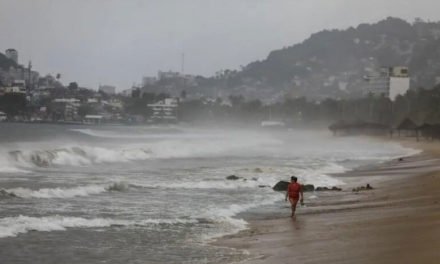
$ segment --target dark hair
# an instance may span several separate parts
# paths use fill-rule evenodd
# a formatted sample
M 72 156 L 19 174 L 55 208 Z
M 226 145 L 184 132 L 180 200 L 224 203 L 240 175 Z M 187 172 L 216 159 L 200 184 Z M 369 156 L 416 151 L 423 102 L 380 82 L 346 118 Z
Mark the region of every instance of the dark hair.
M 293 176 L 291 176 L 291 180 L 297 182 L 297 177 Z

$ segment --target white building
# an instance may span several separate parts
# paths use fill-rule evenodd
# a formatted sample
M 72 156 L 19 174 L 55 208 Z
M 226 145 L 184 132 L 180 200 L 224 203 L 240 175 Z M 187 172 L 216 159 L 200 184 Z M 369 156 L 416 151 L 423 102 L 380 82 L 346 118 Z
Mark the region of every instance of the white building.
M 5 51 L 5 55 L 7 58 L 12 60 L 16 63 L 18 63 L 18 51 L 14 49 L 10 48 Z
M 160 71 L 159 70 L 158 75 L 159 80 L 163 80 L 170 79 L 179 78 L 181 76 L 179 72 L 174 72 L 170 71 L 164 72 Z
M 178 99 L 174 98 L 167 98 L 154 104 L 148 104 L 148 106 L 153 112 L 151 119 L 154 122 L 158 122 L 173 123 L 177 122 L 177 115 Z
M 78 110 L 80 106 L 80 100 L 75 98 L 57 98 L 52 101 L 52 110 L 55 114 L 54 118 L 57 120 L 72 121 L 78 118 Z
M 116 94 L 116 88 L 115 86 L 107 85 L 100 85 L 98 90 L 108 95 L 112 95 Z
M 391 67 L 387 68 L 382 68 L 379 72 L 370 74 L 363 78 L 367 81 L 367 85 L 366 94 L 372 94 L 376 96 L 383 96 L 388 98 L 393 101 L 395 100 L 398 95 L 404 95 L 408 91 L 410 87 L 410 83 L 409 72 L 407 67 Z

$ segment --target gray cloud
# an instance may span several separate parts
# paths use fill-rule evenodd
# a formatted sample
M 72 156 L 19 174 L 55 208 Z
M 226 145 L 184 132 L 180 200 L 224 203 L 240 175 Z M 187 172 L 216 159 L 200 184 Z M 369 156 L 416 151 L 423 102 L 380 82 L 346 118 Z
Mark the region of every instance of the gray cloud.
M 328 28 L 344 28 L 366 22 L 374 22 L 389 16 L 400 17 L 411 21 L 416 17 L 438 21 L 440 17 L 437 10 L 440 4 L 437 0 L 404 1 L 400 0 L 372 0 L 366 1 L 346 0 L 146 0 L 0 0 L 0 50 L 13 47 L 19 50 L 21 64 L 31 59 L 36 69 L 43 73 L 62 73 L 64 82 L 77 80 L 81 85 L 96 88 L 99 83 L 116 84 L 120 90 L 130 87 L 133 82 L 140 80 L 143 75 L 155 75 L 158 70 L 180 70 L 180 53 L 186 52 L 186 72 L 197 74 L 210 75 L 219 69 L 236 68 L 257 59 L 264 59 L 270 51 L 302 41 L 312 33 Z

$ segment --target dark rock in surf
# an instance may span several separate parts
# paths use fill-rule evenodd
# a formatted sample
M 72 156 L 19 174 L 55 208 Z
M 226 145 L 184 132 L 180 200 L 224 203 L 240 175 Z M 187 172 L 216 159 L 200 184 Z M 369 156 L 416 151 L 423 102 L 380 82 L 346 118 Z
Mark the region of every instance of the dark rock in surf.
M 287 191 L 287 190 L 289 183 L 290 182 L 283 181 L 279 181 L 272 189 L 275 191 Z
M 374 188 L 369 184 L 365 185 L 367 186 L 362 186 L 354 188 L 352 191 L 353 192 L 358 192 L 362 191 L 373 190 Z
M 229 180 L 236 180 L 240 179 L 240 177 L 233 175 L 229 175 L 231 176 L 227 176 L 226 179 Z
M 255 168 L 254 171 L 256 173 L 262 173 L 263 172 L 262 169 L 258 168 Z
M 279 181 L 273 188 L 273 190 L 278 191 L 287 191 L 289 183 L 290 182 L 284 181 Z M 302 185 L 302 188 L 303 192 L 313 192 L 315 189 L 314 185 L 310 184 L 306 184 L 308 185 Z
M 319 192 L 322 191 L 342 191 L 342 189 L 335 186 L 331 188 L 325 187 L 318 187 L 314 190 Z
M 315 189 L 314 185 L 310 184 L 305 184 L 307 185 L 302 185 L 302 188 L 303 192 L 313 192 Z

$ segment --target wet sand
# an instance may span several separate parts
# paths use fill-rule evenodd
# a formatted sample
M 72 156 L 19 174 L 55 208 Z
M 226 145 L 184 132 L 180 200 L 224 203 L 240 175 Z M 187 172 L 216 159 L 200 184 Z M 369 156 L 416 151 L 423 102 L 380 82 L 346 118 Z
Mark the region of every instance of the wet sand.
M 321 199 L 315 200 L 309 198 L 314 194 L 305 194 L 307 208 L 298 208 L 295 221 L 289 217 L 290 212 L 287 205 L 280 208 L 279 213 L 264 216 L 262 220 L 249 220 L 250 224 L 249 229 L 238 234 L 220 239 L 215 244 L 249 251 L 249 260 L 244 263 L 396 263 L 440 263 L 440 142 L 417 142 L 413 139 L 399 139 L 400 143 L 406 146 L 424 150 L 422 154 L 411 157 L 405 157 L 401 160 L 396 159 L 374 167 L 360 168 L 354 171 L 339 175 L 347 184 L 342 192 L 320 194 Z M 351 188 L 370 183 L 375 190 L 353 193 Z

